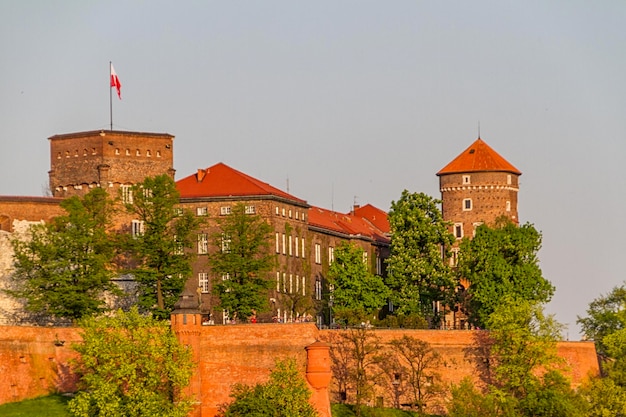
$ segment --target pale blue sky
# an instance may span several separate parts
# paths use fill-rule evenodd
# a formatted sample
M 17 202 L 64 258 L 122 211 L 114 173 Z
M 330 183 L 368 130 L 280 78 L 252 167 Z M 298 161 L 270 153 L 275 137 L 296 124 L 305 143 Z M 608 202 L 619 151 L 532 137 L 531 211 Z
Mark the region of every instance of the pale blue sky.
M 521 221 L 533 223 L 544 235 L 540 257 L 544 275 L 557 286 L 556 295 L 547 309 L 570 327 L 569 338 L 577 339 L 576 315 L 583 315 L 589 302 L 625 280 L 621 263 L 626 251 L 626 178 L 621 167 L 626 155 L 626 1 L 308 1 L 66 1 L 0 0 L 0 195 L 42 195 L 50 166 L 48 137 L 55 134 L 109 128 L 109 60 L 113 62 L 122 83 L 122 102 L 113 97 L 114 129 L 175 134 L 175 165 L 178 179 L 220 161 L 278 187 L 319 206 L 347 212 L 354 201 L 386 209 L 406 189 L 440 197 L 436 172 L 476 140 L 479 121 L 482 139 L 522 171 L 519 208 Z

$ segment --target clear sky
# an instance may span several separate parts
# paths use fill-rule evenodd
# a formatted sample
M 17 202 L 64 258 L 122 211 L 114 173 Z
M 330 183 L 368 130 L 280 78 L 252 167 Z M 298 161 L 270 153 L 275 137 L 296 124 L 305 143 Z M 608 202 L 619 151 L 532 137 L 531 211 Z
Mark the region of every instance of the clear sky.
M 579 338 L 575 316 L 584 314 L 589 302 L 624 281 L 626 182 L 623 166 L 626 155 L 626 1 L 510 1 L 366 1 L 170 1 L 0 0 L 0 195 L 44 195 L 50 167 L 48 137 L 62 133 L 109 128 L 109 60 L 113 62 L 122 83 L 122 100 L 113 100 L 113 129 L 175 134 L 175 167 L 179 179 L 220 161 L 321 207 L 347 212 L 353 203 L 371 203 L 385 210 L 406 189 L 440 198 L 436 173 L 477 138 L 479 123 L 481 138 L 523 172 L 518 206 L 521 221 L 533 223 L 544 235 L 540 256 L 543 273 L 558 289 L 547 310 L 568 326 L 570 340 Z

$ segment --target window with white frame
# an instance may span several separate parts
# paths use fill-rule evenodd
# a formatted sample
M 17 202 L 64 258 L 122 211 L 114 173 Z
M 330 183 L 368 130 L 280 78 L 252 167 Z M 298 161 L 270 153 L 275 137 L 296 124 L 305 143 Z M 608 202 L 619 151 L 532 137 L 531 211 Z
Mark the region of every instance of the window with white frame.
M 451 268 L 452 267 L 456 267 L 458 264 L 459 252 L 459 248 L 457 247 L 451 249 L 451 256 L 449 260 Z
M 305 239 L 303 236 L 301 239 L 301 250 L 302 256 L 304 259 L 305 255 Z
M 279 292 L 280 290 L 280 273 L 278 270 L 276 273 L 276 291 Z
M 455 223 L 454 226 L 454 235 L 457 239 L 461 239 L 463 236 L 463 227 L 462 223 Z
M 294 240 L 295 246 L 295 257 L 299 257 L 299 240 L 297 236 L 296 236 Z
M 283 206 L 282 211 L 282 215 L 284 218 L 286 214 L 286 210 Z
M 301 277 L 302 281 L 302 295 L 305 296 L 306 296 L 306 281 L 305 276 L 303 276 Z
M 286 274 L 284 271 L 282 274 L 282 284 L 283 292 L 286 292 Z
M 507 176 L 507 185 L 511 185 L 512 183 L 512 177 L 509 173 Z
M 463 184 L 470 184 L 470 175 L 463 175 L 463 181 L 462 179 Z
M 132 204 L 133 200 L 132 185 L 121 185 L 120 187 L 122 202 L 125 204 Z
M 275 234 L 275 249 L 276 253 L 280 253 L 280 235 L 277 231 Z
M 253 205 L 248 205 L 246 206 L 245 207 L 245 214 L 255 214 L 256 212 L 256 207 Z
M 286 255 L 286 236 L 283 232 L 282 237 L 282 251 L 283 255 Z
M 321 300 L 322 298 L 322 283 L 320 279 L 318 277 L 315 281 L 315 289 L 314 287 L 315 293 L 315 299 L 317 300 Z
M 293 274 L 289 274 L 289 293 L 293 293 Z
M 510 201 L 506 201 L 506 211 L 509 212 L 511 211 L 511 203 Z
M 221 206 L 220 209 L 220 215 L 227 215 L 231 214 L 231 207 L 229 206 Z
M 131 225 L 131 233 L 134 238 L 135 238 L 144 234 L 145 229 L 145 225 L 144 221 L 138 220 L 132 220 Z
M 297 209 L 295 212 L 295 219 L 298 220 L 299 220 L 299 212 Z
M 328 250 L 329 266 L 334 260 L 334 247 L 329 247 Z
M 277 215 L 281 214 L 280 213 L 279 209 L 280 210 L 278 206 L 276 206 L 275 209 L 275 214 Z
M 295 292 L 298 293 L 299 291 L 299 286 L 300 288 L 299 281 L 300 283 L 299 279 L 299 275 L 297 273 L 295 276 Z
M 208 214 L 208 209 L 205 205 L 205 207 L 197 207 L 196 210 L 196 215 L 199 216 L 207 216 Z
M 205 233 L 200 233 L 202 234 L 198 234 L 197 239 L 198 250 L 198 254 L 207 254 L 208 252 L 208 235 Z
M 229 281 L 230 280 L 230 276 L 229 273 L 225 273 L 227 274 L 223 274 L 222 277 L 221 276 L 223 282 Z M 225 292 L 230 292 L 231 288 L 230 287 L 229 288 L 230 284 L 227 284 L 225 290 Z
M 472 200 L 468 198 L 463 200 L 463 211 L 470 211 L 472 208 Z
M 226 234 L 222 234 L 221 241 L 221 247 L 222 253 L 230 253 L 231 239 L 230 235 Z
M 315 263 L 317 264 L 321 264 L 321 245 L 317 243 L 315 245 Z
M 200 272 L 199 274 L 198 272 L 198 285 L 201 290 L 202 293 L 209 293 L 209 282 L 208 273 L 204 272 Z

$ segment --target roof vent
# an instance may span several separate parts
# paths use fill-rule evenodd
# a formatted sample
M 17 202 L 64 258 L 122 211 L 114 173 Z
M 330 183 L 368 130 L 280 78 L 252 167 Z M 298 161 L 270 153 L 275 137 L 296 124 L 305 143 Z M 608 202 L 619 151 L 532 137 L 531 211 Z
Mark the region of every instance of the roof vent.
M 472 154 L 476 153 L 475 152 L 475 149 L 470 149 L 469 153 Z
M 206 175 L 207 174 L 207 170 L 202 169 L 198 169 L 197 172 L 197 180 L 198 182 L 202 182 L 202 181 Z

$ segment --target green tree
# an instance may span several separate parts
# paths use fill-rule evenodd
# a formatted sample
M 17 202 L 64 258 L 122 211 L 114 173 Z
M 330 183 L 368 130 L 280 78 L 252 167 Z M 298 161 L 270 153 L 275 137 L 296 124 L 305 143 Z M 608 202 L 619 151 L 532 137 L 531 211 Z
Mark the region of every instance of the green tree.
M 426 317 L 433 317 L 432 302 L 442 301 L 450 305 L 455 284 L 451 270 L 447 261 L 450 255 L 449 250 L 455 239 L 448 229 L 448 224 L 444 221 L 438 206 L 441 202 L 423 193 L 410 193 L 405 189 L 400 199 L 393 202 L 388 216 L 391 230 L 391 254 L 387 261 L 388 269 L 387 285 L 392 291 L 392 300 L 398 314 L 420 313 Z M 433 321 L 437 322 L 441 318 L 435 317 Z
M 500 308 L 503 299 L 507 296 L 522 300 L 540 303 L 549 302 L 554 292 L 554 286 L 542 276 L 537 254 L 541 246 L 541 235 L 530 223 L 518 227 L 507 218 L 503 217 L 496 221 L 494 227 L 483 225 L 479 226 L 473 239 L 466 239 L 461 243 L 458 267 L 459 277 L 469 280 L 467 308 L 469 312 L 469 320 L 476 326 L 485 327 L 488 316 Z
M 608 294 L 598 297 L 591 302 L 586 312 L 588 317 L 578 317 L 577 323 L 581 325 L 583 333 L 587 339 L 595 341 L 597 351 L 602 355 L 608 355 L 607 348 L 604 343 L 604 338 L 618 331 L 626 328 L 626 287 L 622 285 L 613 288 Z
M 610 378 L 595 377 L 588 381 L 583 387 L 581 391 L 589 406 L 587 417 L 609 417 L 622 416 L 626 415 L 626 391 L 623 387 L 618 385 Z
M 363 259 L 363 249 L 356 245 L 344 242 L 335 248 L 334 253 L 335 260 L 331 263 L 327 276 L 329 285 L 332 285 L 333 313 L 338 319 L 344 320 L 349 324 L 356 324 L 365 320 L 367 316 L 378 311 L 385 304 L 390 293 L 380 276 L 374 275 L 368 270 L 368 266 Z
M 276 366 L 271 374 L 268 382 L 254 386 L 238 384 L 234 386 L 230 396 L 235 400 L 221 408 L 219 416 L 224 417 L 314 417 L 318 414 L 309 402 L 311 393 L 304 379 L 299 371 L 295 360 L 288 359 L 276 362 Z
M 135 306 L 126 314 L 120 310 L 115 316 L 84 319 L 81 323 L 84 340 L 73 348 L 81 355 L 78 361 L 79 385 L 80 391 L 69 404 L 69 410 L 72 416 L 79 417 L 105 416 L 110 417 L 186 417 L 191 408 L 191 401 L 181 397 L 181 390 L 188 384 L 193 366 L 191 352 L 179 343 L 168 324 L 151 317 L 141 316 Z
M 16 238 L 12 242 L 14 257 L 13 289 L 6 292 L 16 297 L 26 299 L 26 307 L 29 311 L 59 318 L 76 319 L 102 312 L 106 308 L 103 296 L 106 291 L 119 295 L 119 289 L 112 281 L 112 261 L 115 254 L 113 243 L 107 234 L 107 229 L 110 225 L 112 203 L 104 189 L 96 188 L 82 198 L 76 196 L 63 200 L 60 204 L 67 214 L 53 219 L 51 223 L 31 226 L 28 236 Z
M 259 214 L 247 214 L 245 204 L 239 203 L 231 208 L 231 214 L 221 217 L 217 220 L 218 232 L 213 235 L 213 243 L 220 249 L 209 256 L 211 269 L 216 275 L 213 287 L 213 293 L 219 297 L 221 307 L 233 317 L 247 319 L 255 313 L 269 310 L 268 291 L 272 285 L 268 273 L 274 263 L 274 256 L 270 254 L 269 243 L 271 227 Z
M 193 251 L 187 249 L 193 248 L 192 233 L 199 227 L 199 221 L 191 212 L 182 210 L 176 207 L 179 202 L 179 194 L 172 178 L 166 175 L 146 178 L 143 182 L 132 187 L 132 198 L 126 198 L 126 210 L 138 220 L 132 233 L 124 235 L 124 244 L 132 260 L 132 273 L 139 285 L 139 306 L 162 319 L 168 319 L 173 306 L 178 299 L 186 281 L 190 277 L 192 270 Z

